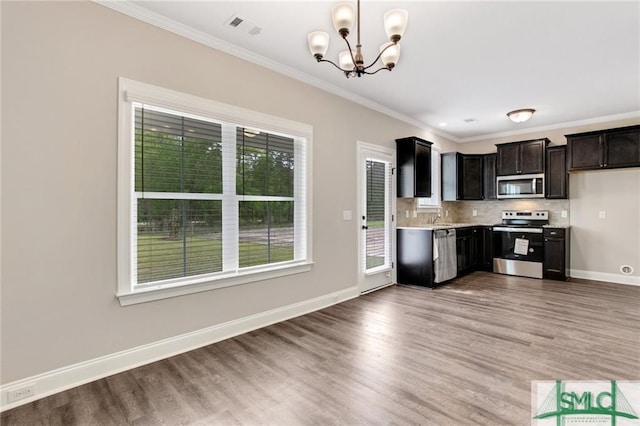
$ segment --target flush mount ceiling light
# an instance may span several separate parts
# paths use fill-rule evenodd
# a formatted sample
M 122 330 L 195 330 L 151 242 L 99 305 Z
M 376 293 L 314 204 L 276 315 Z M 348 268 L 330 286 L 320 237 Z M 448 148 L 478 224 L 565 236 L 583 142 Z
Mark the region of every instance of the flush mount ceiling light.
M 520 109 L 512 111 L 507 113 L 507 115 L 513 122 L 518 123 L 524 122 L 530 119 L 535 111 L 535 109 L 528 108 L 526 109 Z
M 390 41 L 381 45 L 379 53 L 375 60 L 365 67 L 360 38 L 360 0 L 357 0 L 356 6 L 352 3 L 337 3 L 332 9 L 332 19 L 334 28 L 346 43 L 348 50 L 341 52 L 338 59 L 338 64 L 327 59 L 323 59 L 328 49 L 329 39 L 329 34 L 322 31 L 316 31 L 309 33 L 308 38 L 309 49 L 318 62 L 328 62 L 344 73 L 346 77 L 360 77 L 365 74 L 374 74 L 382 70 L 392 70 L 398 62 L 400 51 L 399 42 L 406 29 L 408 14 L 406 10 L 394 9 L 387 12 L 384 16 L 384 27 Z M 357 37 L 356 52 L 353 51 L 347 37 L 355 21 L 357 28 Z M 369 71 L 379 59 L 384 65 L 375 71 Z

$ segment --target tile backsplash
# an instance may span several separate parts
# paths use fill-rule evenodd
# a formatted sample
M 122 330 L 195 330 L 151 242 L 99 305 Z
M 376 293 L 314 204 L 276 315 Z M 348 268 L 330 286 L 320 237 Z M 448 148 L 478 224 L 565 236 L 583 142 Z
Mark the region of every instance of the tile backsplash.
M 506 210 L 549 210 L 550 224 L 561 226 L 569 226 L 569 200 L 552 200 L 520 199 L 515 200 L 473 201 L 463 201 L 443 202 L 439 211 L 441 217 L 437 219 L 437 223 L 464 223 L 495 224 L 501 222 L 501 211 Z M 398 198 L 396 206 L 397 226 L 423 226 L 431 224 L 434 217 L 438 216 L 438 210 L 432 209 L 417 209 L 415 198 Z M 567 218 L 562 218 L 562 211 L 567 211 Z M 473 216 L 474 209 L 477 215 Z

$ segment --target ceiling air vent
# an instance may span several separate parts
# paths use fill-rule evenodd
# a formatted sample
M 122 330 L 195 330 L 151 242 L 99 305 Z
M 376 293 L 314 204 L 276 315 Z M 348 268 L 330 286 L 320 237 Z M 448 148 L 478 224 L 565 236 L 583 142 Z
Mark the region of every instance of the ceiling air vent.
M 233 29 L 239 30 L 253 36 L 257 35 L 261 33 L 262 29 L 250 21 L 240 17 L 234 13 L 224 24 Z
M 238 17 L 235 17 L 234 19 L 229 22 L 229 25 L 234 28 L 237 28 L 243 21 L 244 20 Z

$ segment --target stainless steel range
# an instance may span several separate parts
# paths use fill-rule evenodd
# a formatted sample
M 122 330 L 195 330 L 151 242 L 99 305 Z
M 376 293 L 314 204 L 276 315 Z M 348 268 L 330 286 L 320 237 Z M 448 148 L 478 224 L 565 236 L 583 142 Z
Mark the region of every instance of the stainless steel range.
M 511 275 L 539 278 L 543 278 L 543 231 L 542 226 L 549 223 L 549 212 L 545 210 L 529 211 L 518 211 L 508 210 L 502 212 L 502 223 L 493 227 L 493 272 Z

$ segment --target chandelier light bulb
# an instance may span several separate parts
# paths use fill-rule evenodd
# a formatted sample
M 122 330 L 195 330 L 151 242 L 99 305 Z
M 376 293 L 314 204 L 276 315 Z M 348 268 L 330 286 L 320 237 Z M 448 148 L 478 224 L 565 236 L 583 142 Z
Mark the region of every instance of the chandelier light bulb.
M 346 37 L 350 32 L 355 20 L 355 8 L 353 4 L 344 2 L 346 3 L 339 3 L 333 6 L 332 11 L 332 19 L 335 30 L 343 37 Z
M 392 42 L 387 42 L 380 47 L 381 56 L 380 59 L 385 67 L 392 68 L 397 64 L 399 58 L 400 52 L 400 45 Z
M 353 58 L 355 56 L 355 52 L 351 52 L 347 50 L 348 51 L 344 51 L 340 52 L 339 57 L 339 66 L 342 70 L 347 71 L 351 71 L 354 69 L 355 65 L 353 61 Z
M 390 40 L 395 42 L 399 41 L 404 34 L 407 25 L 408 17 L 408 11 L 401 9 L 394 9 L 387 12 L 384 16 L 384 25 L 386 33 Z
M 311 54 L 315 57 L 319 57 L 320 58 L 324 57 L 328 49 L 329 39 L 329 34 L 325 32 L 321 31 L 315 31 L 308 34 L 308 43 Z

